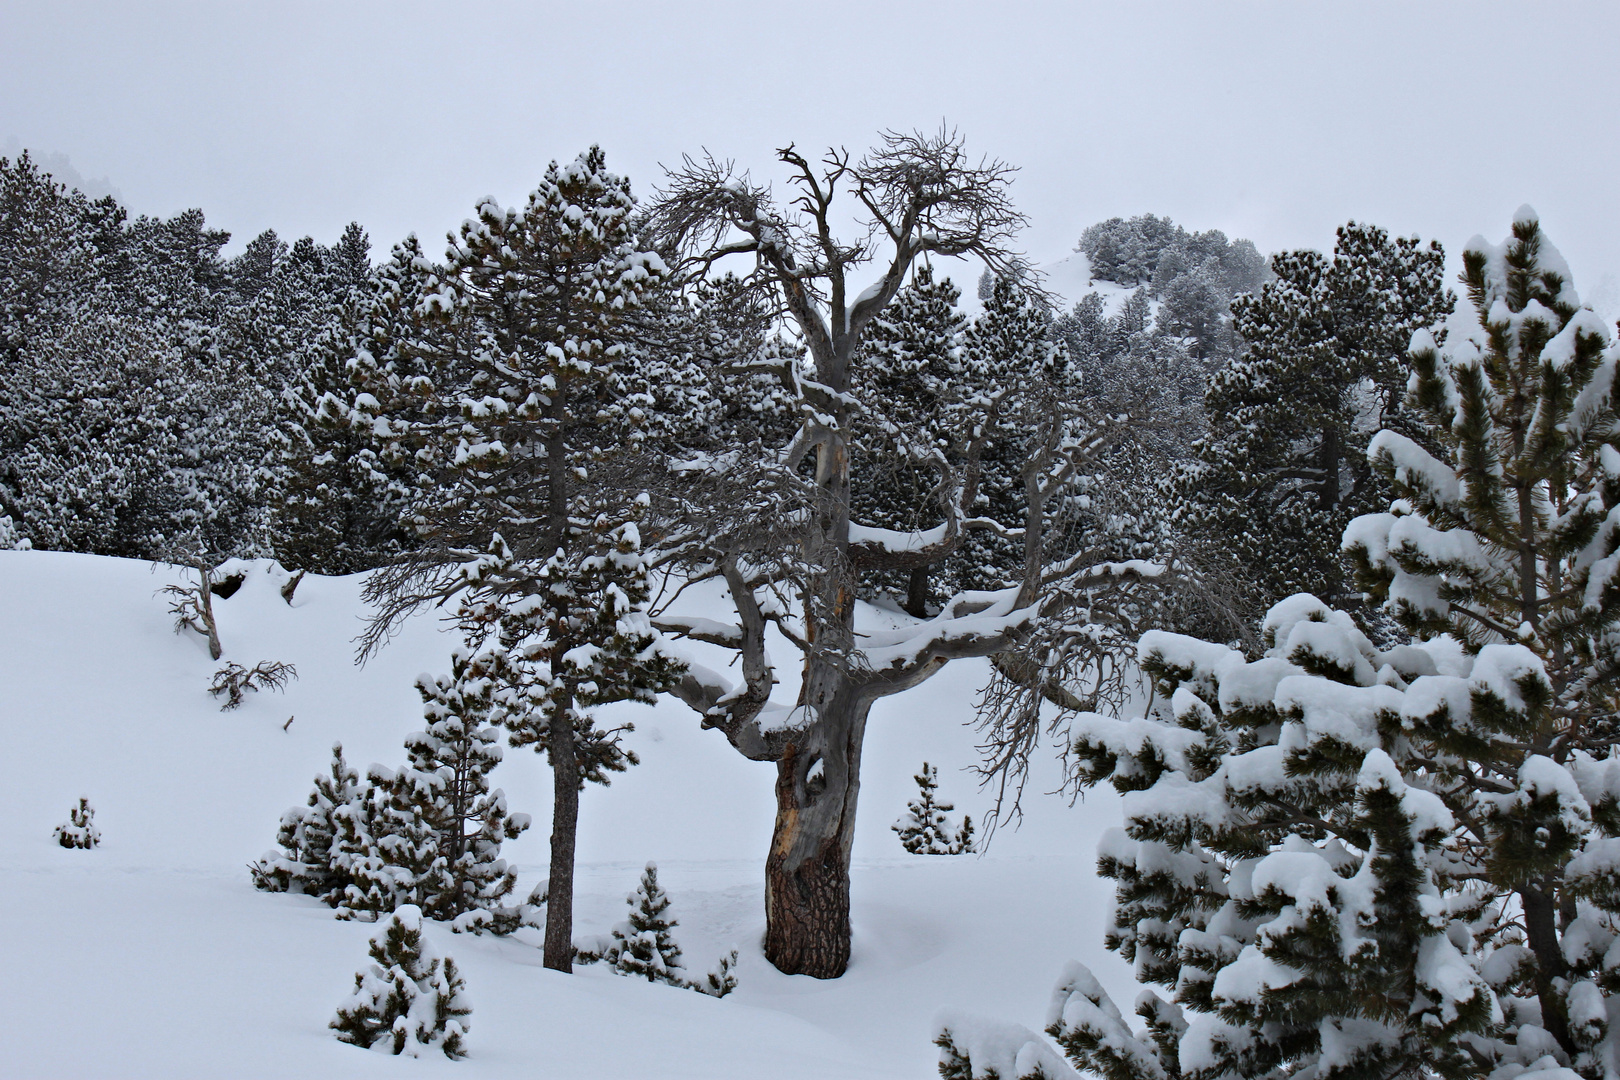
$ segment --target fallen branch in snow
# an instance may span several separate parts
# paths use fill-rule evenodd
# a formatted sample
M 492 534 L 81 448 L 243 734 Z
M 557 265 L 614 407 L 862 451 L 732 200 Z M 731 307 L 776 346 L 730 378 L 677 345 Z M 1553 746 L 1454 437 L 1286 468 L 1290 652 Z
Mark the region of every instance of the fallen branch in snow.
M 247 690 L 258 691 L 266 688 L 281 691 L 288 682 L 297 678 L 296 668 L 290 664 L 278 661 L 262 661 L 249 670 L 231 661 L 215 673 L 209 692 L 217 697 L 223 696 L 227 698 L 220 711 L 228 711 L 241 705 Z M 283 730 L 293 721 L 290 717 Z

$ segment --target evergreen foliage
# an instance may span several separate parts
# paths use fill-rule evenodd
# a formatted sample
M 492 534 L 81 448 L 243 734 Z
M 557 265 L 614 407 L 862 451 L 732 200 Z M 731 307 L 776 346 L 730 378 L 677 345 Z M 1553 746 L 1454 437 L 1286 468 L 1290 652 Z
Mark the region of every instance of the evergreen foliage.
M 280 847 L 249 867 L 259 889 L 312 894 L 337 909 L 339 918 L 374 920 L 406 903 L 461 932 L 506 934 L 532 921 L 536 902 L 506 904 L 517 874 L 500 856 L 502 842 L 517 838 L 529 825 L 528 815 L 508 813 L 503 791 L 490 785 L 489 774 L 502 758 L 497 728 L 490 722 L 496 685 L 489 675 L 488 658 L 456 652 L 450 676 L 420 676 L 417 683 L 428 726 L 406 738 L 409 761 L 398 772 L 373 764 L 362 784 L 335 744 L 329 777 L 317 777 L 306 807 L 287 811 L 277 837 Z
M 85 797 L 80 797 L 77 806 L 71 809 L 69 820 L 56 826 L 53 832 L 53 837 L 61 847 L 72 849 L 92 849 L 99 845 L 101 837 L 93 822 L 94 812 Z
M 393 912 L 372 937 L 369 950 L 373 963 L 356 975 L 354 991 L 338 1008 L 329 1026 L 341 1041 L 364 1048 L 417 1057 L 436 1048 L 453 1060 L 466 1057 L 465 1039 L 472 1010 L 452 957 L 439 958 L 422 936 L 422 913 L 415 906 L 405 905 Z
M 489 649 L 489 671 L 499 682 L 500 717 L 517 742 L 548 753 L 559 793 L 548 911 L 548 964 L 565 968 L 570 960 L 571 881 L 578 788 L 630 763 L 613 733 L 596 727 L 591 709 L 613 701 L 649 701 L 677 677 L 681 666 L 658 651 L 643 609 L 649 592 L 636 522 L 647 504 L 627 490 L 636 471 L 621 451 L 641 441 L 636 421 L 645 398 L 635 395 L 624 323 L 667 272 L 661 259 L 633 243 L 629 182 L 607 171 L 601 149 L 593 148 L 565 167 L 553 163 L 523 208 L 504 208 L 487 199 L 455 235 L 442 267 L 425 258 L 413 239 L 400 247 L 382 273 L 385 310 L 354 361 L 362 391 L 352 399 L 347 422 L 380 433 L 388 460 L 410 463 L 419 479 L 411 518 L 418 546 L 407 558 L 367 580 L 367 596 L 381 607 L 367 642 L 375 648 L 408 613 L 455 596 L 469 645 Z
M 921 772 L 914 777 L 919 787 L 919 797 L 907 803 L 907 812 L 890 827 L 898 834 L 902 846 L 911 854 L 952 855 L 974 852 L 974 829 L 970 816 L 965 816 L 960 828 L 952 835 L 947 814 L 954 809 L 953 804 L 936 800 L 937 768 L 924 762 Z
M 274 480 L 269 513 L 274 553 L 284 566 L 328 574 L 348 574 L 375 567 L 412 543 L 402 521 L 411 490 L 411 470 L 383 460 L 380 441 L 369 424 L 352 424 L 343 405 L 352 392 L 347 363 L 362 346 L 373 317 L 382 318 L 388 301 L 379 295 L 387 286 L 371 268 L 368 236 L 353 223 L 334 246 L 325 250 L 305 239 L 292 247 L 289 270 L 275 282 L 301 301 L 301 314 L 282 346 L 288 378 L 276 401 L 277 439 L 266 464 Z
M 1146 286 L 1152 296 L 1171 302 L 1175 284 L 1185 278 L 1205 284 L 1219 297 L 1221 308 L 1234 295 L 1257 290 L 1266 277 L 1265 261 L 1249 240 L 1230 241 L 1219 229 L 1193 234 L 1168 219 L 1149 214 L 1127 219 L 1113 218 L 1084 229 L 1076 250 L 1086 255 L 1094 279 L 1110 281 L 1129 287 Z
M 1255 661 L 1228 647 L 1158 630 L 1142 637 L 1138 656 L 1156 691 L 1145 718 L 1081 717 L 1073 747 L 1083 785 L 1109 782 L 1124 796 L 1125 827 L 1103 837 L 1098 872 L 1118 882 L 1108 945 L 1175 1000 L 1144 992 L 1136 1007 L 1146 1026 L 1134 1032 L 1088 971 L 1073 964 L 1055 989 L 1046 1027 L 1077 1067 L 1115 1080 L 1145 1076 L 1184 1080 L 1308 1074 L 1325 1080 L 1376 1080 L 1398 1074 L 1476 1080 L 1562 1072 L 1596 1080 L 1612 1075 L 1611 995 L 1620 988 L 1608 957 L 1617 939 L 1620 778 L 1613 757 L 1616 528 L 1617 348 L 1603 322 L 1581 307 L 1565 266 L 1526 207 L 1502 246 L 1473 240 L 1463 255 L 1472 319 L 1441 348 L 1426 330 L 1412 334 L 1407 403 L 1418 439 L 1386 428 L 1368 452 L 1391 486 L 1390 511 L 1356 517 L 1343 537 L 1363 586 L 1416 641 L 1378 649 L 1347 615 L 1304 593 L 1274 604 L 1260 628 L 1264 654 Z
M 398 778 L 414 813 L 429 824 L 436 835 L 438 852 L 428 881 L 419 881 L 417 887 L 425 912 L 433 918 L 455 921 L 458 929 L 494 928 L 513 916 L 501 906 L 514 886 L 516 872 L 499 857 L 502 841 L 516 839 L 529 825 L 528 815 L 507 813 L 504 791 L 490 788 L 489 774 L 503 757 L 497 729 L 490 722 L 495 685 L 480 659 L 459 651 L 453 658 L 451 675 L 417 679 L 429 726 L 405 739 L 411 762 Z
M 681 958 L 683 953 L 672 932 L 679 922 L 667 914 L 672 903 L 658 881 L 656 864 L 648 862 L 635 892 L 626 897 L 629 914 L 628 919 L 614 926 L 609 935 L 585 947 L 575 946 L 575 959 L 583 963 L 608 962 L 614 973 L 693 990 L 715 997 L 724 997 L 736 988 L 737 982 L 734 970 L 739 953 L 735 948 L 701 981 L 687 979 Z
M 668 915 L 670 899 L 658 882 L 656 864 L 648 862 L 635 892 L 625 899 L 630 910 L 628 919 L 612 928 L 609 943 L 599 958 L 608 961 L 616 973 L 677 986 L 687 986 L 680 945 L 675 942 L 672 932 L 678 921 Z
M 852 463 L 851 514 L 864 525 L 903 533 L 922 532 L 942 515 L 940 481 L 949 474 L 940 466 L 943 459 L 960 453 L 962 445 L 960 400 L 968 386 L 960 344 L 968 319 L 955 308 L 961 292 L 948 278 L 935 282 L 931 265 L 924 263 L 915 268 L 911 281 L 873 321 L 861 344 L 863 352 L 852 379 L 852 391 L 861 398 L 865 431 Z M 929 566 L 884 575 L 910 615 L 925 617 L 930 594 Z
M 55 182 L 25 153 L 15 161 L 0 160 L 0 354 L 4 359 L 0 405 L 0 507 L 37 548 L 181 561 L 270 554 L 269 503 L 278 487 L 276 412 L 316 342 L 330 333 L 341 288 L 327 272 L 337 255 L 306 239 L 289 248 L 270 232 L 233 260 L 220 256 L 229 234 L 207 228 L 201 211 L 131 221 L 111 197 L 94 201 Z
M 336 815 L 339 809 L 350 804 L 359 792 L 359 774 L 344 760 L 341 743 L 333 743 L 331 763 L 327 774 L 316 776 L 305 806 L 292 808 L 283 814 L 277 836 L 280 851 L 271 851 L 250 867 L 256 887 L 266 891 L 299 893 L 314 896 L 335 907 L 348 883 L 347 876 L 334 861 L 339 827 Z
M 1380 228 L 1352 222 L 1340 228 L 1332 258 L 1308 250 L 1282 254 L 1273 258 L 1274 281 L 1233 303 L 1234 325 L 1248 347 L 1213 374 L 1204 402 L 1211 429 L 1197 447 L 1199 463 L 1186 473 L 1184 514 L 1187 528 L 1228 550 L 1238 576 L 1263 597 L 1308 591 L 1340 604 L 1351 596 L 1337 543 L 1351 517 L 1387 503 L 1388 491 L 1362 450 L 1363 440 L 1384 424 L 1402 425 L 1403 356 L 1413 331 L 1438 328 L 1455 304 L 1441 280 L 1445 256 L 1437 243 L 1391 237 Z
M 19 533 L 12 518 L 8 515 L 0 514 L 0 550 L 29 550 L 32 546 L 31 540 Z

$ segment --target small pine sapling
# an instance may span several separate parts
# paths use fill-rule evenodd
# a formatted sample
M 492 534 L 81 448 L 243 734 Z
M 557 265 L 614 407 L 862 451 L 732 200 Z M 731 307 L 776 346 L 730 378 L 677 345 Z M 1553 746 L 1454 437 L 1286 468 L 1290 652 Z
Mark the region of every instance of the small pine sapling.
M 615 926 L 606 939 L 598 939 L 600 948 L 582 948 L 576 945 L 574 959 L 582 964 L 607 960 L 615 973 L 693 990 L 715 997 L 724 997 L 736 988 L 737 982 L 734 972 L 739 950 L 734 949 L 721 959 L 716 970 L 708 973 L 702 982 L 685 978 L 681 949 L 671 933 L 678 921 L 667 915 L 672 902 L 658 882 L 656 864 L 648 862 L 635 892 L 625 899 L 631 911 L 628 920 Z
M 330 865 L 347 880 L 341 892 L 336 896 L 337 918 L 347 920 L 374 921 L 382 914 L 393 911 L 405 902 L 398 869 L 385 854 L 384 842 L 398 831 L 388 796 L 394 784 L 394 772 L 374 763 L 368 770 L 365 780 L 349 801 L 334 812 L 335 834 Z
M 422 937 L 422 912 L 412 904 L 398 908 L 371 938 L 369 953 L 374 963 L 356 974 L 354 991 L 337 1009 L 329 1025 L 341 1041 L 364 1048 L 419 1057 L 423 1051 L 438 1048 L 451 1060 L 466 1057 L 465 1040 L 471 1008 L 465 997 L 464 986 L 451 957 L 438 958 Z
M 287 683 L 298 678 L 294 665 L 278 661 L 262 661 L 249 669 L 230 661 L 215 673 L 209 692 L 216 697 L 227 698 L 220 711 L 228 711 L 243 704 L 245 691 L 251 690 L 256 692 L 265 688 L 282 691 Z
M 490 722 L 496 685 L 488 670 L 489 657 L 458 650 L 453 656 L 450 677 L 422 675 L 416 680 L 428 726 L 405 739 L 410 761 L 399 777 L 401 801 L 434 830 L 438 859 L 431 878 L 422 882 L 418 890 L 427 912 L 436 919 L 452 920 L 457 931 L 480 932 L 515 928 L 519 911 L 502 904 L 515 885 L 516 873 L 500 855 L 503 841 L 516 839 L 529 826 L 529 815 L 509 813 L 502 789 L 490 787 L 490 773 L 504 757 L 497 730 Z
M 607 957 L 617 973 L 677 985 L 685 985 L 682 951 L 671 933 L 678 921 L 667 915 L 671 901 L 658 882 L 656 863 L 648 862 L 635 893 L 626 898 L 630 911 L 629 920 L 614 927 Z
M 737 980 L 734 972 L 738 959 L 738 950 L 734 948 L 727 955 L 722 957 L 716 970 L 707 973 L 704 983 L 691 982 L 691 987 L 701 993 L 718 998 L 724 997 L 736 988 Z
M 348 875 L 335 865 L 338 825 L 333 815 L 354 798 L 359 788 L 359 775 L 343 758 L 341 743 L 334 743 L 329 775 L 317 775 L 306 806 L 291 808 L 283 815 L 277 837 L 281 850 L 269 852 L 249 867 L 256 887 L 264 891 L 301 893 L 317 897 L 335 907 L 349 881 Z
M 93 823 L 94 812 L 85 797 L 80 797 L 77 806 L 70 810 L 70 821 L 59 824 L 53 832 L 53 837 L 63 848 L 88 850 L 97 847 L 101 838 Z
M 934 795 L 937 788 L 937 768 L 924 761 L 921 773 L 914 777 L 919 787 L 919 797 L 907 803 L 907 812 L 890 827 L 898 834 L 904 849 L 913 854 L 936 855 L 953 855 L 974 852 L 973 827 L 970 816 L 964 816 L 963 825 L 952 836 L 947 815 L 955 807 L 951 803 L 936 801 Z

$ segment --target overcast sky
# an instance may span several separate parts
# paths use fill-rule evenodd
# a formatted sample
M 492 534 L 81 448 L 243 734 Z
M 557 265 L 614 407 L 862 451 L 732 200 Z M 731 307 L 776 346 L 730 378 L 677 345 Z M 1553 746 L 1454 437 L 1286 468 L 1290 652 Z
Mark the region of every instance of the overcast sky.
M 1147 212 L 1253 239 L 1262 250 L 1331 246 L 1334 226 L 1352 217 L 1442 240 L 1452 252 L 1476 232 L 1500 240 L 1518 204 L 1532 203 L 1587 294 L 1620 269 L 1616 109 L 1620 107 L 1620 3 L 1212 3 L 956 3 L 943 0 L 771 3 L 580 2 L 476 3 L 40 3 L 0 0 L 0 141 L 67 155 L 82 175 L 107 178 L 134 211 L 167 214 L 194 205 L 241 242 L 267 228 L 330 242 L 350 219 L 365 224 L 380 251 L 412 230 L 437 243 L 486 194 L 518 202 L 552 158 L 571 158 L 594 141 L 645 196 L 666 164 L 705 148 L 766 175 L 777 145 L 866 147 L 878 129 L 959 126 L 973 148 L 1021 167 L 1014 196 L 1032 221 L 1022 245 L 1038 263 L 1063 257 L 1089 222 Z

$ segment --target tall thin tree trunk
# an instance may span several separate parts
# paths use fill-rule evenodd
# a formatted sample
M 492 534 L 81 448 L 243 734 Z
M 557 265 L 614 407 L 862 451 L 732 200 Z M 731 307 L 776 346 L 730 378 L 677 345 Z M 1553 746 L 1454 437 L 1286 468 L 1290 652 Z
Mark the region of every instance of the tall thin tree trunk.
M 572 972 L 572 907 L 579 800 L 579 770 L 575 749 L 571 700 L 566 707 L 557 707 L 550 721 L 547 746 L 554 779 L 554 804 L 543 962 L 545 967 L 564 972 Z

